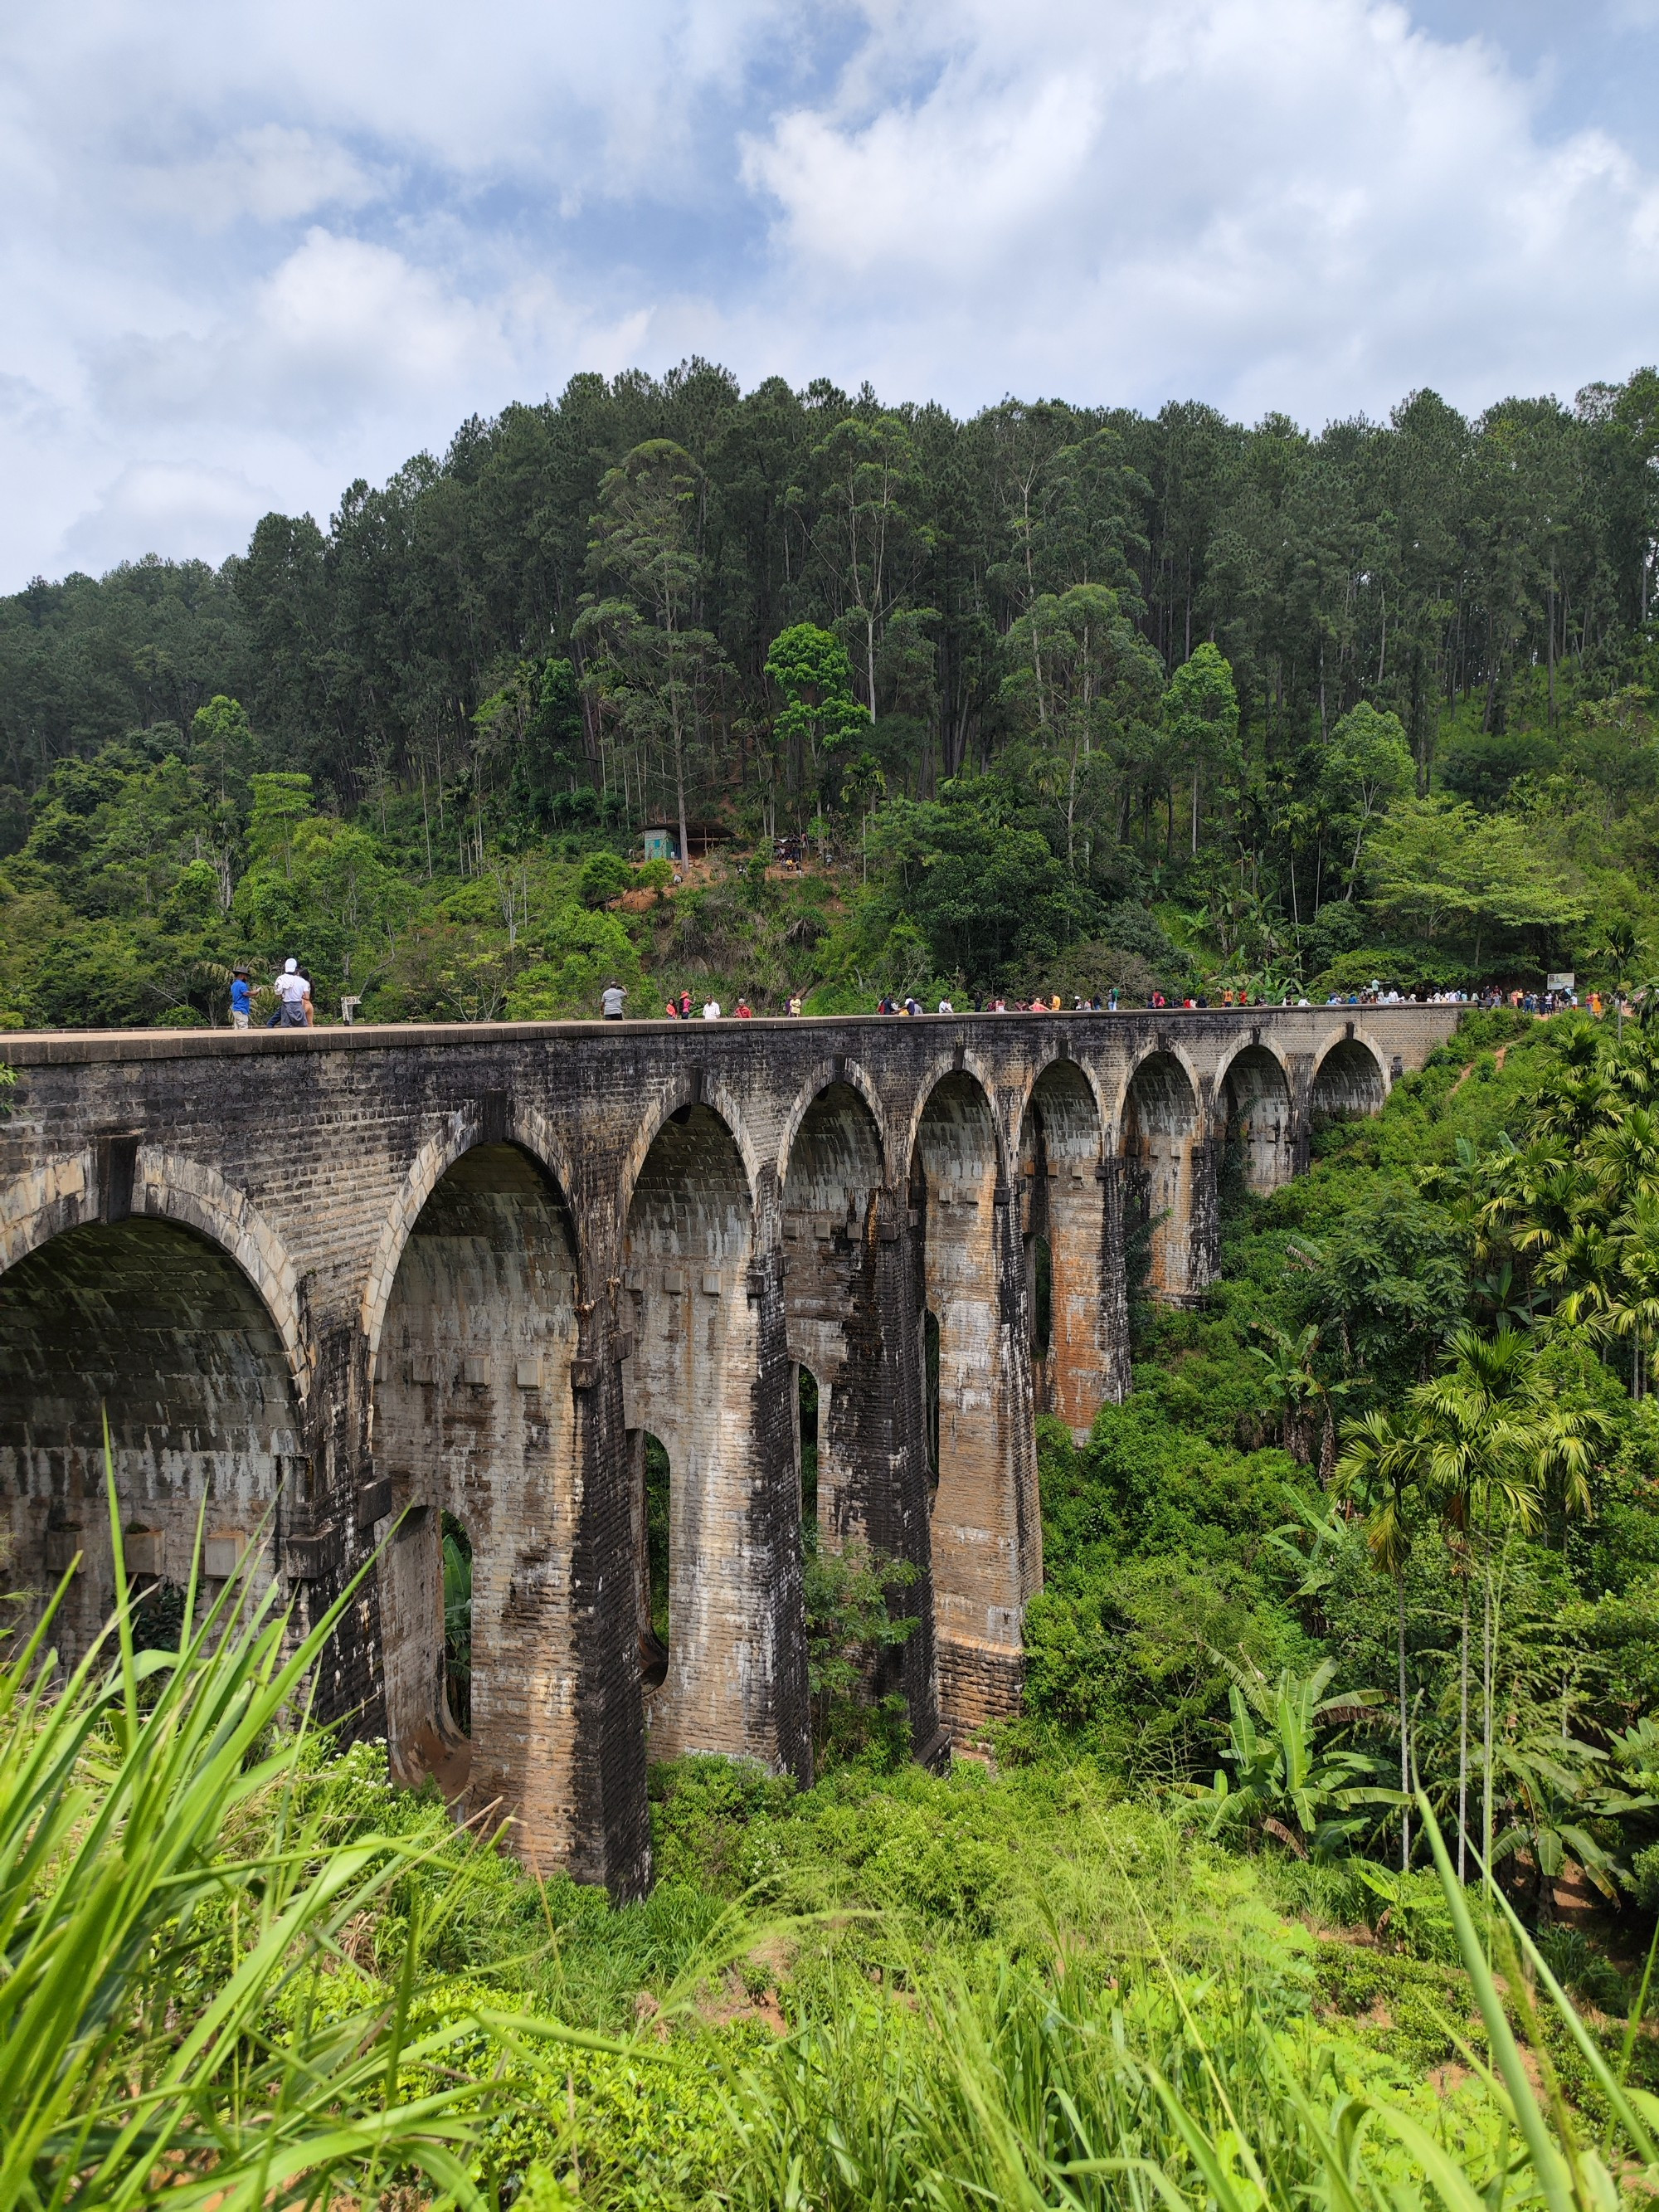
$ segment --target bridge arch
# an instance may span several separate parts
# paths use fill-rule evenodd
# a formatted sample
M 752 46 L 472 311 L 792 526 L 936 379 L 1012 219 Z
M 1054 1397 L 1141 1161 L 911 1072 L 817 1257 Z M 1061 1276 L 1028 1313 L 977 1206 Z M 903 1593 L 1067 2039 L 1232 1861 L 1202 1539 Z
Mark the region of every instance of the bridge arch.
M 1202 1236 L 1200 1085 L 1185 1052 L 1162 1042 L 1139 1059 L 1124 1085 L 1120 1109 L 1118 1145 L 1126 1173 L 1126 1232 L 1140 1231 L 1149 1241 L 1148 1279 L 1156 1297 L 1182 1304 L 1201 1289 L 1206 1278 Z
M 1104 1122 L 1097 1089 L 1085 1067 L 1061 1055 L 1047 1062 L 1027 1094 L 1018 1138 L 1018 1189 L 1036 1405 L 1064 1419 L 1079 1438 L 1086 1434 L 1100 1403 L 1115 1395 L 1111 1323 L 1116 1304 L 1110 1276 L 1121 1260 L 1109 1248 L 1103 1158 Z
M 1136 1084 L 1151 1061 L 1170 1060 L 1185 1077 L 1192 1096 L 1192 1118 L 1196 1127 L 1200 1103 L 1204 1092 L 1203 1077 L 1185 1043 L 1178 1038 L 1164 1032 L 1140 1049 L 1126 1071 L 1111 1101 L 1111 1109 L 1107 1117 L 1109 1140 L 1121 1147 L 1125 1119 Z M 1158 1071 L 1154 1072 L 1154 1079 L 1158 1079 Z
M 423 1148 L 404 1189 L 427 1193 L 407 1226 L 375 1324 L 370 1423 L 374 1468 L 391 1504 L 379 1577 L 388 1749 L 395 1775 L 414 1784 L 431 1774 L 452 1799 L 465 1791 L 512 1810 L 538 1853 L 562 1853 L 577 1747 L 568 1688 L 575 1625 L 568 1597 L 579 1495 L 572 1372 L 577 1342 L 578 1248 L 564 1189 L 527 1146 L 489 1133 L 468 1110 Z M 464 1640 L 470 1676 L 470 1722 L 465 1728 L 447 1689 Z M 446 1598 L 446 1553 L 465 1558 L 468 1593 L 462 1617 Z
M 724 1126 L 740 1161 L 751 1208 L 757 1205 L 769 1160 L 750 1131 L 741 1103 L 727 1085 L 700 1066 L 676 1069 L 641 1123 L 623 1161 L 619 1181 L 620 1217 L 625 1223 L 648 1158 L 666 1126 L 681 1125 L 687 1112 L 700 1107 L 714 1114 Z
M 647 1729 L 653 1759 L 701 1752 L 756 1757 L 798 1770 L 806 1759 L 799 1483 L 790 1449 L 792 1366 L 775 1285 L 780 1262 L 760 1253 L 752 1146 L 747 1158 L 737 1127 L 702 1085 L 686 1082 L 658 1121 L 626 1191 L 622 1279 L 629 1317 L 622 1383 L 637 1547 L 647 1528 L 647 1441 L 653 1438 L 666 1460 L 668 1629 L 665 1665 L 647 1670 Z M 642 1653 L 653 1638 L 648 1618 L 638 1623 Z
M 1359 1024 L 1351 1022 L 1323 1041 L 1315 1054 L 1310 1098 L 1310 1121 L 1315 1127 L 1334 1119 L 1364 1118 L 1381 1111 L 1389 1088 L 1389 1062 L 1377 1044 Z
M 914 1172 L 924 1118 L 942 1084 L 953 1076 L 961 1076 L 981 1095 L 990 1116 L 999 1180 L 1006 1181 L 1007 1163 L 1006 1141 L 1001 1119 L 995 1109 L 998 1089 L 995 1068 L 990 1061 L 972 1050 L 959 1046 L 948 1054 L 937 1054 L 925 1067 L 916 1083 L 909 1112 L 902 1134 L 896 1126 L 891 1134 L 901 1140 L 902 1149 L 893 1157 L 895 1178 Z
M 780 1191 L 787 1188 L 801 1127 L 823 1095 L 833 1086 L 841 1085 L 854 1092 L 865 1108 L 875 1132 L 878 1151 L 877 1182 L 886 1182 L 890 1172 L 886 1116 L 878 1092 L 862 1065 L 849 1056 L 839 1055 L 821 1060 L 799 1087 L 783 1121 L 776 1160 L 776 1176 Z
M 1217 1071 L 1212 1095 L 1212 1133 L 1218 1144 L 1237 1147 L 1248 1187 L 1257 1193 L 1269 1191 L 1291 1178 L 1295 1164 L 1295 1131 L 1291 1075 L 1282 1054 L 1258 1038 L 1237 1048 Z
M 465 1154 L 486 1140 L 483 1109 L 477 1102 L 453 1110 L 439 1130 L 422 1141 L 386 1216 L 365 1279 L 360 1305 L 360 1321 L 373 1369 L 392 1286 L 411 1231 L 439 1183 Z M 502 1136 L 537 1161 L 562 1194 L 573 1189 L 571 1163 L 565 1147 L 543 1115 L 514 1101 L 508 1101 Z
M 129 1568 L 149 1608 L 175 1607 L 191 1571 L 198 1518 L 204 1504 L 209 1581 L 226 1579 L 257 1541 L 262 1580 L 277 1570 L 276 1541 L 313 1500 L 315 1473 L 305 1453 L 301 1380 L 304 1371 L 253 1274 L 228 1243 L 201 1224 L 219 1211 L 213 1189 L 198 1190 L 190 1208 L 155 1182 L 167 1155 L 134 1166 L 134 1209 L 114 1219 L 85 1218 L 40 1242 L 0 1274 L 0 1512 L 9 1522 L 19 1571 L 31 1587 L 50 1590 L 77 1551 L 82 1562 L 59 1617 L 64 1650 L 74 1659 L 83 1652 L 113 1605 L 114 1576 L 105 1489 L 102 1434 L 106 1413 Z
M 798 1118 L 781 1184 L 784 1304 L 790 1358 L 811 1375 L 817 1388 L 816 1526 L 823 1541 L 834 1547 L 854 1533 L 870 1535 L 871 1500 L 860 1480 L 870 1391 L 879 1390 L 882 1363 L 879 1264 L 884 1176 L 884 1146 L 878 1119 L 865 1091 L 831 1070 Z

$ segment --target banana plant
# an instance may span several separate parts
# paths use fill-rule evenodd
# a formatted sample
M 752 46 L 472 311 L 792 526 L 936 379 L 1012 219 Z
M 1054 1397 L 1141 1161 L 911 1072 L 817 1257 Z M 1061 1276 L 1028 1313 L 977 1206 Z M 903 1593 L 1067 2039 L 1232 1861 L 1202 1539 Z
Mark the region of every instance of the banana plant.
M 1326 1859 L 1340 1854 L 1380 1809 L 1397 1808 L 1401 1793 L 1380 1784 L 1381 1762 L 1362 1748 L 1325 1741 L 1330 1731 L 1366 1718 L 1381 1701 L 1376 1692 L 1330 1695 L 1335 1662 L 1326 1661 L 1307 1675 L 1284 1670 L 1271 1685 L 1261 1670 L 1216 1655 L 1233 1678 L 1230 1691 L 1231 1719 L 1225 1758 L 1234 1771 L 1218 1768 L 1211 1784 L 1193 1785 L 1193 1794 L 1210 1808 L 1210 1832 L 1243 1825 L 1271 1836 L 1300 1858 Z

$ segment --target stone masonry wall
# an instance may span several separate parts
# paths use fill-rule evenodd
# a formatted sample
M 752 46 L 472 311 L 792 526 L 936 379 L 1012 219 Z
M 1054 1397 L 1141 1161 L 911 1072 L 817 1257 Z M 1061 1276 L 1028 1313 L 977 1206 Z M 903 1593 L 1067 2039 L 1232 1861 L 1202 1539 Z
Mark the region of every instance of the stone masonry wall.
M 0 1488 L 21 1578 L 34 1589 L 83 1548 L 64 1623 L 67 1649 L 94 1632 L 110 1575 L 94 1479 L 108 1401 L 123 1517 L 157 1579 L 179 1572 L 204 1498 L 217 1565 L 263 1523 L 264 1557 L 304 1621 L 376 1553 L 404 1505 L 426 1507 L 362 1581 L 318 1685 L 323 1708 L 408 1755 L 426 1723 L 446 1756 L 435 1619 L 435 1516 L 456 1511 L 475 1540 L 477 1677 L 470 1791 L 497 1796 L 535 1859 L 632 1894 L 647 1882 L 646 1747 L 731 1749 L 799 1773 L 807 1743 L 793 1392 L 796 1361 L 817 1362 L 830 1522 L 917 1565 L 923 1627 L 897 1662 L 919 1749 L 974 1729 L 1018 1696 L 1020 1614 L 1041 1574 L 1033 1460 L 1028 1115 L 1040 1123 L 1057 1316 L 1041 1388 L 1075 1428 L 1125 1387 L 1124 1213 L 1158 1200 L 1156 1285 L 1168 1297 L 1200 1296 L 1213 1266 L 1215 1165 L 1232 1123 L 1257 1156 L 1259 1103 L 1240 1055 L 1259 1046 L 1284 1072 L 1295 1164 L 1319 1115 L 1367 1109 L 1451 1030 L 1455 1010 L 1411 1007 L 710 1024 L 525 1024 L 264 1032 L 5 1035 L 0 1049 L 21 1079 L 0 1133 Z M 657 1692 L 642 1683 L 630 1431 L 659 1435 L 677 1478 L 671 1674 Z M 922 1302 L 937 1307 L 948 1378 L 948 1444 L 936 1499 L 927 1491 Z

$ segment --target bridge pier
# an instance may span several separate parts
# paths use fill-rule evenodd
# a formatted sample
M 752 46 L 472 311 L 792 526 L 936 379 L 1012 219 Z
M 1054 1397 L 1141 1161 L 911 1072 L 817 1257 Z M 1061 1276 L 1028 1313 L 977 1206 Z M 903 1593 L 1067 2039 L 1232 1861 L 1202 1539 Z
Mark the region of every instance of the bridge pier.
M 76 1660 L 107 1613 L 113 1571 L 102 1496 L 102 1411 L 106 1406 L 129 1559 L 160 1617 L 179 1602 L 202 1513 L 210 1583 L 252 1547 L 302 1624 L 362 1573 L 319 1676 L 318 1708 L 349 1730 L 387 1736 L 394 1770 L 497 1807 L 526 1857 L 631 1896 L 649 1881 L 646 1759 L 706 1750 L 809 1772 L 798 1411 L 802 1367 L 817 1377 L 819 1540 L 865 1542 L 917 1571 L 901 1602 L 920 1624 L 872 1686 L 903 1690 L 918 1753 L 971 1738 L 1018 1703 L 1023 1610 L 1042 1578 L 1034 1416 L 1050 1409 L 1077 1435 L 1128 1387 L 1126 1255 L 1144 1237 L 1154 1297 L 1201 1298 L 1218 1266 L 1218 1175 L 1230 1155 L 1256 1189 L 1300 1169 L 1322 1121 L 1369 1111 L 1455 1026 L 1455 1009 L 1406 1007 L 885 1020 L 0 1036 L 20 1080 L 0 1130 L 0 1512 L 13 1590 L 44 1594 L 80 1553 L 57 1634 Z M 471 1546 L 471 1716 L 446 1668 L 441 1566 L 445 1515 Z
M 782 1196 L 781 1226 L 788 1344 L 796 1368 L 809 1372 L 817 1388 L 815 1519 L 817 1542 L 832 1552 L 852 1541 L 911 1567 L 915 1580 L 891 1591 L 890 1610 L 916 1623 L 906 1644 L 878 1656 L 870 1688 L 875 1695 L 900 1692 L 910 1717 L 913 1746 L 921 1756 L 934 1753 L 939 1730 L 920 1341 L 914 1322 L 913 1269 L 902 1209 L 884 1183 L 880 1132 L 870 1106 L 849 1084 L 837 1078 L 813 1099 L 794 1138 Z
M 927 1099 L 919 1123 L 911 1174 L 912 1213 L 921 1240 L 925 1365 L 931 1370 L 929 1417 L 936 1480 L 931 1531 L 941 1719 L 958 1741 L 1018 1708 L 1022 1672 L 1021 1625 L 1025 1601 L 1041 1584 L 1041 1530 L 1037 1507 L 1030 1338 L 1020 1224 L 986 1091 L 975 1078 L 961 1071 L 942 1079 Z
M 1100 1404 L 1121 1399 L 1127 1386 L 1127 1328 L 1121 1240 L 1110 1233 L 1116 1208 L 1110 1206 L 1101 1115 L 1094 1092 L 1075 1061 L 1053 1062 L 1038 1079 L 1022 1121 L 1019 1160 L 1035 1404 L 1066 1421 L 1076 1441 L 1084 1441 Z
M 661 1681 L 646 1692 L 646 1731 L 653 1759 L 702 1752 L 752 1758 L 775 1770 L 804 1776 L 810 1765 L 805 1682 L 799 1481 L 792 1444 L 793 1414 L 781 1267 L 777 1255 L 758 1254 L 749 1182 L 732 1131 L 708 1105 L 682 1106 L 663 1125 L 648 1152 L 628 1212 L 624 1280 L 633 1311 L 625 1331 L 624 1416 L 628 1430 L 657 1438 L 668 1463 L 666 1667 Z

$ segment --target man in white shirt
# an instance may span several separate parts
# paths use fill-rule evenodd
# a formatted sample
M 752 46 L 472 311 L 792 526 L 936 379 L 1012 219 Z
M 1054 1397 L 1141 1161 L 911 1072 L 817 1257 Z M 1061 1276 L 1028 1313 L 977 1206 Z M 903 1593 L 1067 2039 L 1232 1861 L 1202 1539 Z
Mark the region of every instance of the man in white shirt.
M 606 1020 L 620 1020 L 623 1017 L 626 991 L 612 978 L 605 988 L 601 995 L 602 1016 Z
M 285 962 L 283 969 L 275 979 L 275 988 L 278 1001 L 277 1012 L 270 1026 L 288 1026 L 302 1027 L 307 1025 L 307 1002 L 312 995 L 309 981 L 299 974 L 297 960 L 290 957 Z
M 717 1020 L 721 1018 L 721 1011 L 718 1001 L 712 998 L 704 1003 L 702 1009 L 702 1018 L 706 1020 Z

